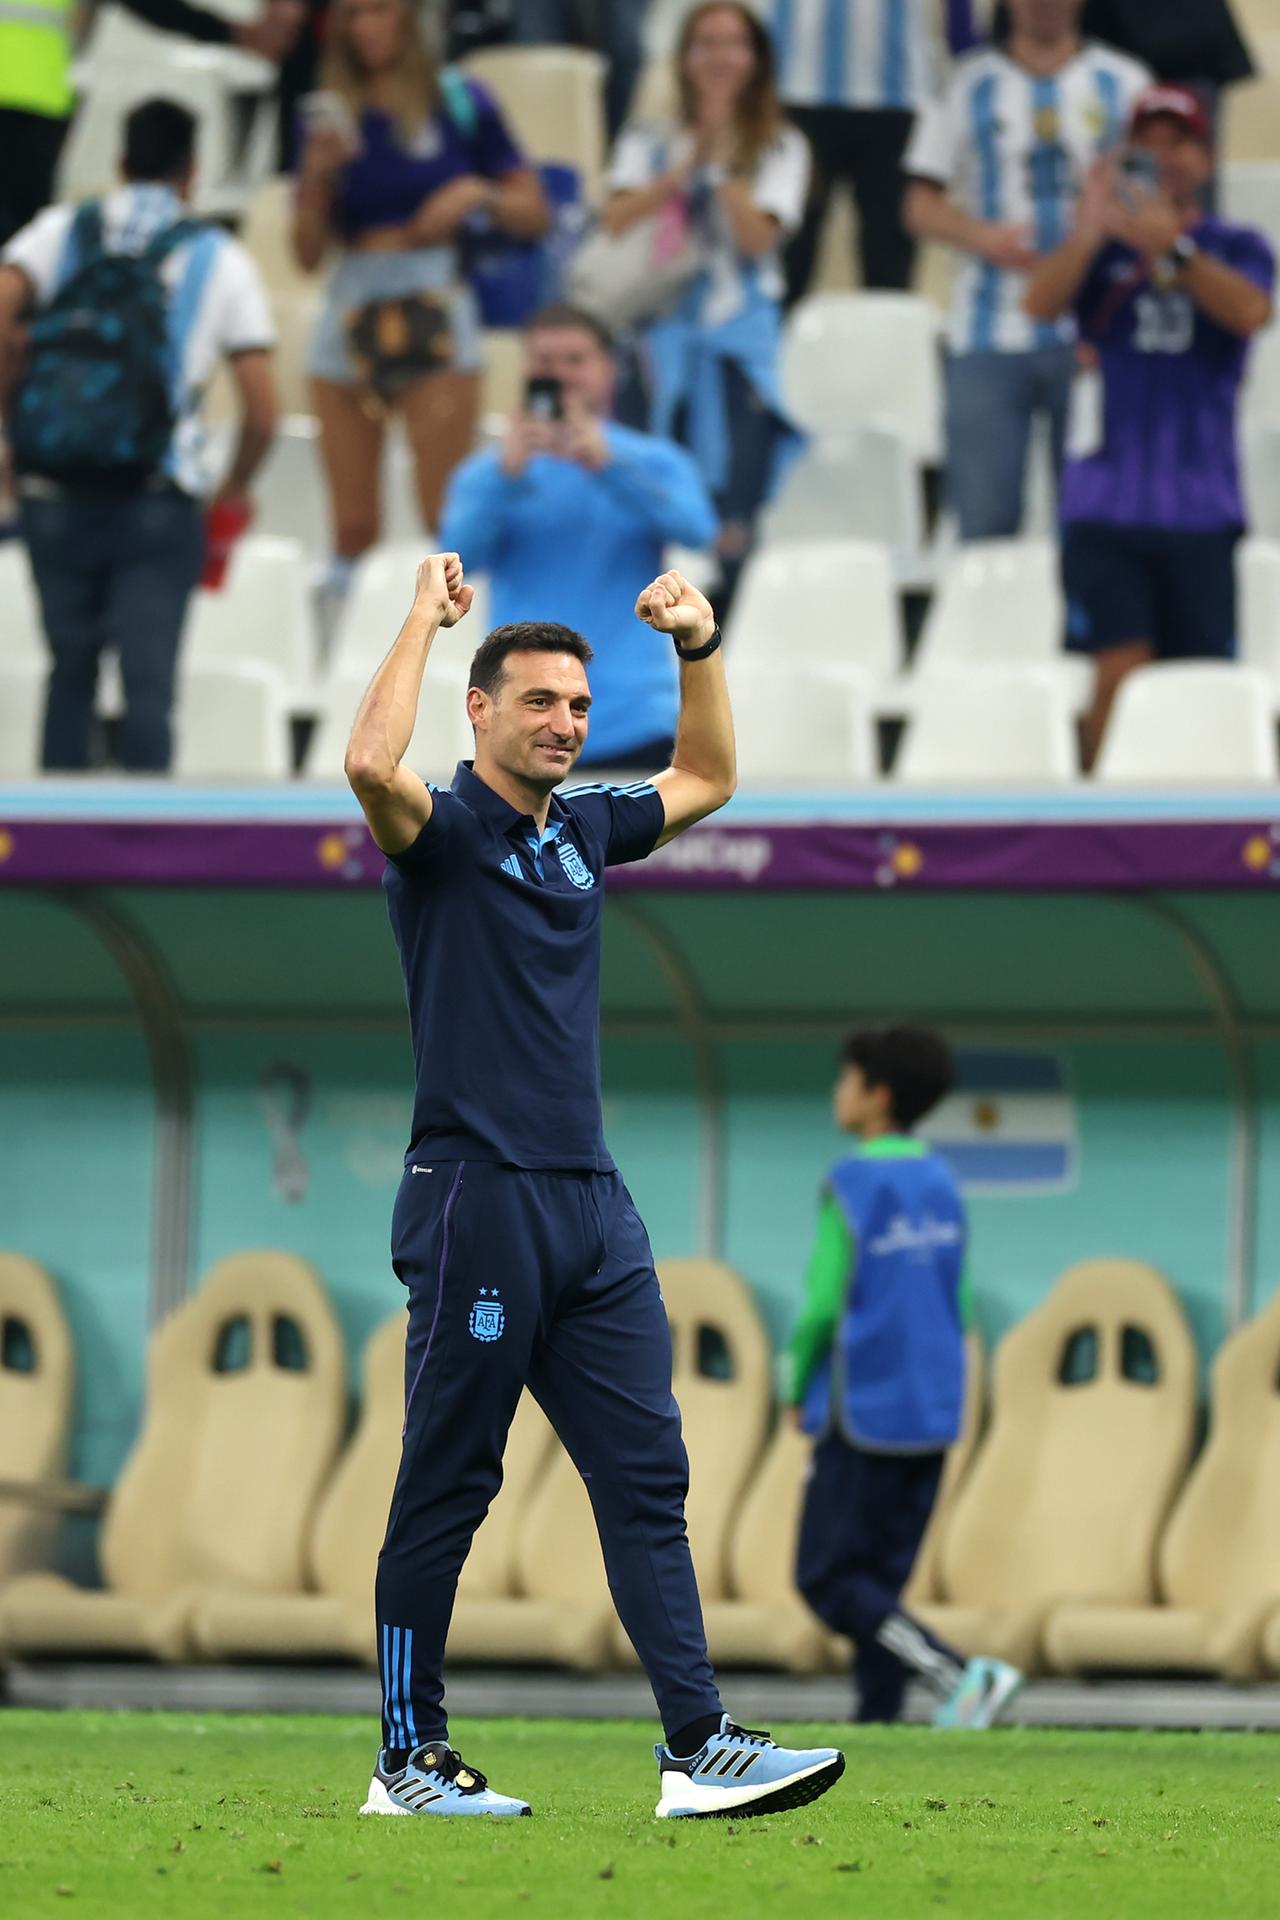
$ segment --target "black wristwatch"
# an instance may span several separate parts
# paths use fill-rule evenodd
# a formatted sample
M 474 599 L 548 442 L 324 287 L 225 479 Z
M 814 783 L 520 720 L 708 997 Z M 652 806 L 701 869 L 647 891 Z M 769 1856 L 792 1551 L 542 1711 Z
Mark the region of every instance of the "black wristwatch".
M 677 637 L 673 635 L 675 650 L 680 659 L 686 661 L 697 661 L 708 657 L 721 647 L 722 637 L 718 624 L 713 630 L 712 638 L 701 647 L 688 649 L 681 646 Z
M 1161 264 L 1170 278 L 1174 277 L 1184 271 L 1198 256 L 1200 250 L 1196 241 L 1190 234 L 1181 234 L 1162 258 Z

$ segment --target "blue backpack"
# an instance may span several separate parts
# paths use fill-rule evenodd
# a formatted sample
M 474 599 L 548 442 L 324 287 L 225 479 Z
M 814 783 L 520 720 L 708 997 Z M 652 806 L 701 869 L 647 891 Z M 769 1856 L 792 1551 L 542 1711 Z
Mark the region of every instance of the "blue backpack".
M 161 264 L 175 248 L 205 230 L 191 220 L 180 220 L 155 237 L 141 254 L 106 251 L 100 205 L 92 201 L 79 208 L 72 227 L 62 284 L 31 325 L 29 370 L 16 396 L 10 428 L 15 470 L 69 484 L 140 485 L 159 468 L 167 453 L 177 414 L 176 382 L 168 295 L 160 277 Z

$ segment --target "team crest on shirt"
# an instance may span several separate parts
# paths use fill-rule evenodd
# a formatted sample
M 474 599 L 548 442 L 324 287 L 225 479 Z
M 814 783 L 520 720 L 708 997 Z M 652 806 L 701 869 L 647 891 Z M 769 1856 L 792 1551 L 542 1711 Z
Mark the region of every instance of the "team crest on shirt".
M 562 869 L 573 885 L 580 890 L 589 890 L 595 885 L 595 877 L 586 865 L 577 849 L 572 843 L 562 839 L 557 843 Z
M 481 1287 L 479 1297 L 472 1306 L 469 1319 L 469 1329 L 473 1337 L 485 1343 L 495 1342 L 501 1337 L 505 1326 L 505 1315 L 503 1307 L 497 1297 L 497 1289 L 488 1290 Z

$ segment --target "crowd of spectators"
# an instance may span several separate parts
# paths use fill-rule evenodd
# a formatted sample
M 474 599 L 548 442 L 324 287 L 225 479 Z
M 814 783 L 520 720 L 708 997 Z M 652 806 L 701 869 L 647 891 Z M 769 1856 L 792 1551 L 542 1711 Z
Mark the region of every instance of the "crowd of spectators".
M 1029 448 L 1043 421 L 1062 483 L 1068 644 L 1099 656 L 1098 696 L 1085 733 L 1093 753 L 1121 673 L 1153 655 L 1230 654 L 1236 641 L 1230 555 L 1244 525 L 1233 423 L 1248 337 L 1269 320 L 1273 262 L 1265 240 L 1210 216 L 1218 92 L 1251 71 L 1226 0 L 1186 0 L 1159 10 L 1129 0 L 769 0 L 691 4 L 677 28 L 667 111 L 633 108 L 644 43 L 646 0 L 500 0 L 422 10 L 405 0 L 268 0 L 254 24 L 237 30 L 179 0 L 125 0 L 131 12 L 178 34 L 239 43 L 282 63 L 282 145 L 295 179 L 291 244 L 299 268 L 324 277 L 306 368 L 331 504 L 332 549 L 321 586 L 332 604 L 384 529 L 379 479 L 388 420 L 398 415 L 410 448 L 421 522 L 491 577 L 495 619 L 554 617 L 583 624 L 596 648 L 594 757 L 642 765 L 670 741 L 674 694 L 665 666 L 642 671 L 610 611 L 616 579 L 651 574 L 672 541 L 715 553 L 717 610 L 724 619 L 768 499 L 805 439 L 789 416 L 779 368 L 785 308 L 811 287 L 831 191 L 846 184 L 857 203 L 861 283 L 886 290 L 911 286 L 920 241 L 940 243 L 956 256 L 947 337 L 945 502 L 962 541 L 1016 535 L 1023 523 Z M 189 452 L 200 393 L 219 355 L 236 369 L 245 425 L 221 499 L 243 507 L 274 417 L 268 297 L 237 243 L 192 225 L 159 266 L 189 339 L 169 452 L 154 471 L 117 479 L 17 465 L 21 512 L 54 659 L 44 764 L 85 766 L 99 653 L 119 647 L 130 713 L 118 757 L 130 768 L 163 768 L 183 608 L 201 573 L 199 519 L 208 481 Z M 501 447 L 475 453 L 485 332 L 469 265 L 477 244 L 551 249 L 558 213 L 537 155 L 524 154 L 492 92 L 435 53 L 547 39 L 596 46 L 608 59 L 604 109 L 612 142 L 594 243 L 616 298 L 575 308 L 573 284 L 527 326 L 525 392 Z M 0 195 L 0 406 L 14 413 L 72 265 L 72 209 L 43 211 L 72 100 L 69 66 L 18 40 L 37 8 L 0 32 L 0 130 L 11 159 Z M 192 129 L 154 105 L 131 119 L 121 190 L 103 202 L 102 246 L 136 258 L 187 215 Z M 162 541 L 141 535 L 164 512 L 183 526 Z M 124 649 L 142 606 L 152 638 Z

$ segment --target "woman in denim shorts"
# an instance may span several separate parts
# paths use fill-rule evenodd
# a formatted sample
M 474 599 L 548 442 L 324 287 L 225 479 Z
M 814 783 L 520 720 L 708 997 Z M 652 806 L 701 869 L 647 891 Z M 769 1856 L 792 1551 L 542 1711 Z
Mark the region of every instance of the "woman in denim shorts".
M 400 410 L 413 453 L 423 522 L 436 525 L 448 472 L 470 449 L 478 416 L 482 339 L 476 303 L 460 272 L 459 241 L 469 223 L 484 219 L 515 238 L 537 238 L 549 220 L 540 183 L 514 145 L 492 98 L 474 82 L 435 68 L 409 0 L 339 0 L 332 14 L 320 94 L 310 98 L 293 227 L 294 253 L 307 271 L 318 268 L 333 245 L 340 249 L 306 360 L 331 494 L 336 569 L 347 567 L 379 538 L 381 452 L 388 408 Z

